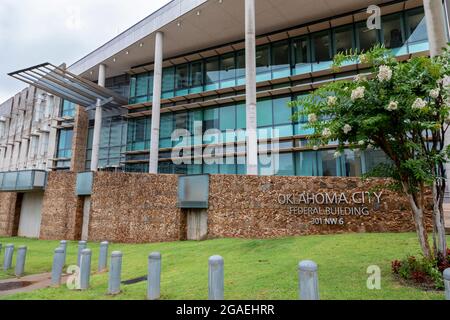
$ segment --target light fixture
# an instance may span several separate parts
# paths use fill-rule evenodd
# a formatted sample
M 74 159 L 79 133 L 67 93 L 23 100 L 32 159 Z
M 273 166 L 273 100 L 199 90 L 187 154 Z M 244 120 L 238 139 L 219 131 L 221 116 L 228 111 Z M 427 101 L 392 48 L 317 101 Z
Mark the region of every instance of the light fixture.
M 128 55 L 129 53 L 129 51 L 126 51 L 125 54 Z
M 199 11 L 201 10 L 197 11 L 196 15 L 197 13 L 197 16 L 199 16 L 201 15 L 201 11 Z
M 91 69 L 90 74 L 91 75 L 93 75 L 93 71 Z
M 177 23 L 178 28 L 179 27 L 181 27 L 181 22 L 179 20 Z
M 113 62 L 116 62 L 116 58 L 113 58 Z
M 142 42 L 138 45 L 141 47 L 143 47 L 144 44 Z

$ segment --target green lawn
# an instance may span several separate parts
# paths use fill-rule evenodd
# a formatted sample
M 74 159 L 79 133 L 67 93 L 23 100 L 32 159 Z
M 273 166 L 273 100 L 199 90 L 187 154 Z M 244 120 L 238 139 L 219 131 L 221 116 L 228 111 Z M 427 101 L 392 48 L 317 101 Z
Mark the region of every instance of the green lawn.
M 254 240 L 224 239 L 199 242 L 182 242 L 134 245 L 114 244 L 110 246 L 110 251 L 121 250 L 123 254 L 122 280 L 134 278 L 145 275 L 147 268 L 147 255 L 153 251 L 161 251 L 163 265 L 161 291 L 163 299 L 207 299 L 208 265 L 208 257 L 215 254 L 221 254 L 225 260 L 225 299 L 297 299 L 297 265 L 300 260 L 311 259 L 319 264 L 319 284 L 321 299 L 444 299 L 444 292 L 426 292 L 410 287 L 401 286 L 393 280 L 390 271 L 390 262 L 395 259 L 402 258 L 409 254 L 419 254 L 416 235 L 412 233 L 404 234 L 358 234 L 309 236 L 271 240 Z M 146 282 L 122 286 L 123 293 L 114 297 L 106 295 L 108 274 L 100 274 L 91 276 L 91 289 L 83 292 L 72 291 L 63 286 L 58 289 L 44 289 L 30 293 L 19 294 L 0 298 L 2 299 L 146 299 Z M 28 246 L 26 269 L 27 274 L 46 272 L 51 270 L 53 251 L 58 245 L 57 241 L 32 240 L 19 238 L 0 238 L 3 247 L 8 243 Z M 366 270 L 369 265 L 379 265 L 382 270 L 382 290 L 367 290 L 366 285 L 367 276 Z M 68 264 L 76 263 L 77 243 L 72 241 L 68 248 Z M 96 269 L 99 245 L 95 243 L 89 243 L 89 247 L 93 250 L 93 270 Z M 0 279 L 12 277 L 0 270 Z M 3 264 L 3 250 L 0 260 Z

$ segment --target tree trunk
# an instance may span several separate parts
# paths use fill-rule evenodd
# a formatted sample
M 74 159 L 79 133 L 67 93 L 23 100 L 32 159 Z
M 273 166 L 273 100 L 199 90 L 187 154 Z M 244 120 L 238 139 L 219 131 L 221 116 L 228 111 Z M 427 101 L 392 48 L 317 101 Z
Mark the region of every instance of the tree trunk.
M 445 227 L 444 214 L 443 206 L 444 194 L 444 188 L 435 181 L 433 184 L 433 191 L 432 189 L 433 197 L 433 224 L 435 241 L 435 255 L 437 258 L 438 254 L 445 259 L 447 255 L 447 247 Z
M 413 216 L 419 241 L 423 255 L 430 260 L 432 257 L 431 250 L 428 239 L 428 234 L 424 224 L 424 210 L 423 203 L 420 199 L 422 197 L 415 196 L 410 192 L 408 186 L 402 182 L 404 191 L 408 198 L 413 214 Z
M 423 2 L 425 15 L 427 23 L 427 27 L 428 35 L 430 46 L 430 55 L 433 57 L 441 54 L 443 49 L 446 45 L 448 40 L 447 38 L 445 18 L 443 5 L 441 0 L 424 0 Z

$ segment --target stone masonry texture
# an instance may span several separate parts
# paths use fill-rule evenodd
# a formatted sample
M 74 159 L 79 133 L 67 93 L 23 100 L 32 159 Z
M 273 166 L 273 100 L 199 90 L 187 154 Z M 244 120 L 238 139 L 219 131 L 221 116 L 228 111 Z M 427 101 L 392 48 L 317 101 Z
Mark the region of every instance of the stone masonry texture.
M 219 175 L 212 175 L 210 179 L 208 219 L 208 238 L 232 237 L 237 238 L 271 238 L 317 234 L 360 232 L 406 232 L 415 230 L 409 203 L 405 197 L 386 188 L 390 181 L 386 179 L 361 180 L 357 178 L 323 177 L 270 177 Z M 178 179 L 177 175 L 163 175 L 99 172 L 94 175 L 89 225 L 89 241 L 99 241 L 108 240 L 113 242 L 140 243 L 185 240 L 187 231 L 186 211 L 177 208 L 177 197 Z M 50 172 L 44 197 L 40 238 L 45 239 L 59 239 L 76 240 L 80 239 L 83 213 L 83 198 L 75 196 L 76 174 L 72 172 Z M 280 203 L 278 199 L 287 195 L 312 194 L 344 194 L 348 200 L 354 193 L 359 194 L 363 193 L 382 192 L 380 205 L 375 200 L 364 204 L 347 203 L 335 204 L 300 204 Z M 0 194 L 0 235 L 9 235 L 13 227 L 16 208 L 15 194 Z M 302 214 L 292 208 L 320 208 L 321 212 L 326 212 L 327 207 L 340 207 L 344 208 L 366 207 L 369 214 L 365 216 L 349 215 L 343 216 L 308 214 Z M 344 220 L 343 224 L 316 223 L 319 218 L 340 218 Z M 430 228 L 430 208 L 427 208 L 427 224 Z
M 76 196 L 75 192 L 76 184 L 76 174 L 72 172 L 49 172 L 47 186 L 44 194 L 40 235 L 40 239 L 79 240 L 81 236 L 82 212 L 82 207 L 83 203 L 81 198 Z

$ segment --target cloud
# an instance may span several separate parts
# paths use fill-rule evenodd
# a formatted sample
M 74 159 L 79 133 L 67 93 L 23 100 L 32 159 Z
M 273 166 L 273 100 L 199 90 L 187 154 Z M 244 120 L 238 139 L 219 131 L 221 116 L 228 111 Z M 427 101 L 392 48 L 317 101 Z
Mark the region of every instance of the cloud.
M 50 62 L 56 64 L 66 63 L 69 65 L 91 52 L 134 24 L 141 20 L 168 2 L 169 0 L 53 0 L 0 0 L 0 62 L 0 103 L 6 100 L 26 86 L 24 84 L 6 75 L 9 72 L 45 62 Z

